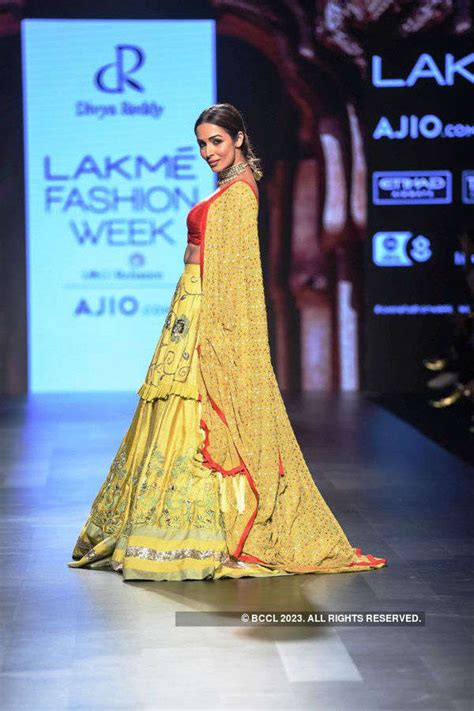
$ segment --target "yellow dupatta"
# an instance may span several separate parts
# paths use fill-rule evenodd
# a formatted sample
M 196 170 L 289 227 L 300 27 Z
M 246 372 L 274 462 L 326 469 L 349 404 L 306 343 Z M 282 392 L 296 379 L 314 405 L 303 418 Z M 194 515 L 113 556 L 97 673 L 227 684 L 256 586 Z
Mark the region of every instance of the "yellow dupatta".
M 203 452 L 205 465 L 216 470 L 221 480 L 222 510 L 229 552 L 244 561 L 255 562 L 292 572 L 354 572 L 387 565 L 385 559 L 361 554 L 360 548 L 354 549 L 314 483 L 290 423 L 271 362 L 258 233 L 258 201 L 251 185 L 242 179 L 236 179 L 210 198 L 202 223 L 201 261 L 202 297 L 199 330 L 201 425 L 206 437 Z

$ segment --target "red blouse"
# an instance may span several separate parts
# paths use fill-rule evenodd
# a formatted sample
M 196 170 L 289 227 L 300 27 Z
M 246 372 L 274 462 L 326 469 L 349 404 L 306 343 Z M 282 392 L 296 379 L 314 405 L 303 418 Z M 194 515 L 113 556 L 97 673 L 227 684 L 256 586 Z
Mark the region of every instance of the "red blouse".
M 201 220 L 206 207 L 206 199 L 194 205 L 187 215 L 187 223 L 188 233 L 187 242 L 196 245 L 201 245 L 201 229 L 200 231 Z

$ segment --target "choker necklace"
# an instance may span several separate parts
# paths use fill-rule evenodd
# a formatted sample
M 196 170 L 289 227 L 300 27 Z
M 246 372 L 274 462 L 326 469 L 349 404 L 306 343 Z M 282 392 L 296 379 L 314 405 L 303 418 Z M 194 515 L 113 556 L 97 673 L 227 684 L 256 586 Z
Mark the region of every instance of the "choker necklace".
M 228 167 L 222 170 L 218 175 L 218 186 L 231 180 L 245 170 L 248 165 L 248 162 L 241 162 Z

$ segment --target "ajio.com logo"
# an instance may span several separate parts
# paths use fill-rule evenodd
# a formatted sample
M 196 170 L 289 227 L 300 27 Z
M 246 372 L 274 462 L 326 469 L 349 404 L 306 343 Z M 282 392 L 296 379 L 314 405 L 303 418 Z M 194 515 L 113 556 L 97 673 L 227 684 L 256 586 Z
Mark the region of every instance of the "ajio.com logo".
M 378 140 L 385 138 L 391 140 L 417 139 L 420 138 L 429 139 L 444 138 L 469 138 L 474 136 L 474 124 L 450 123 L 445 123 L 438 116 L 431 114 L 427 114 L 420 117 L 413 115 L 401 115 L 398 120 L 392 120 L 386 116 L 382 116 L 379 120 L 373 133 L 373 139 Z
M 94 82 L 96 86 L 100 91 L 111 94 L 115 94 L 124 93 L 127 88 L 140 92 L 145 92 L 143 85 L 133 76 L 143 65 L 145 61 L 145 54 L 143 50 L 137 46 L 124 44 L 115 46 L 115 60 L 99 68 L 94 77 Z

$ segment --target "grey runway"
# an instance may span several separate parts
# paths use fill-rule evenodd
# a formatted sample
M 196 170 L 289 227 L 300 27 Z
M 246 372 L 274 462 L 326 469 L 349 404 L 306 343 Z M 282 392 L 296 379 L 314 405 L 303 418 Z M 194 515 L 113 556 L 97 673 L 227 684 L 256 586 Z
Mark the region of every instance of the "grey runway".
M 47 395 L 3 398 L 0 405 L 1 537 L 1 701 L 1 711 L 76 711 L 216 709 L 406 710 L 411 709 L 471 709 L 473 656 L 472 627 L 473 578 L 472 511 L 472 467 L 442 449 L 410 426 L 359 394 L 323 395 L 285 398 L 292 423 L 315 481 L 355 548 L 389 559 L 387 568 L 362 573 L 174 582 L 125 581 L 114 571 L 67 568 L 75 539 L 132 416 L 137 396 L 133 394 Z M 292 627 L 175 627 L 176 611 L 292 611 L 425 611 L 427 624 L 421 627 L 318 626 Z

